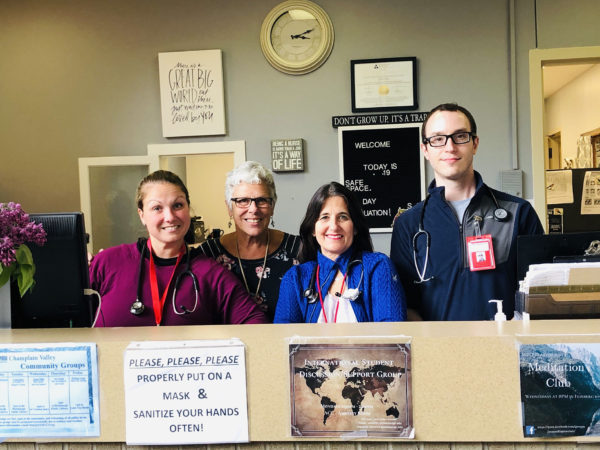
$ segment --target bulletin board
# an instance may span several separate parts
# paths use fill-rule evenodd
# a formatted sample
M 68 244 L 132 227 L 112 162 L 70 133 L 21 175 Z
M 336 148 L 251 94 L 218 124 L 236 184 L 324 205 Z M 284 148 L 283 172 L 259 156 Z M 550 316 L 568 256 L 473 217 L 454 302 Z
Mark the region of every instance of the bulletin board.
M 371 232 L 391 232 L 394 218 L 399 210 L 408 209 L 423 199 L 425 195 L 425 168 L 424 158 L 420 150 L 420 123 L 349 127 L 338 127 L 340 182 L 356 194 L 359 199 Z
M 600 169 L 596 169 L 576 168 L 578 169 L 571 169 L 571 180 L 570 185 L 563 188 L 571 191 L 571 198 L 560 203 L 549 203 L 547 208 L 548 220 L 553 219 L 555 220 L 560 219 L 561 225 L 552 232 L 567 233 L 595 231 L 600 230 L 600 214 L 595 213 L 600 207 L 600 185 L 596 176 L 586 177 L 586 173 L 594 174 Z M 547 171 L 547 173 L 558 172 L 560 171 Z M 586 208 L 589 212 L 585 213 Z M 548 192 L 549 186 L 546 187 Z

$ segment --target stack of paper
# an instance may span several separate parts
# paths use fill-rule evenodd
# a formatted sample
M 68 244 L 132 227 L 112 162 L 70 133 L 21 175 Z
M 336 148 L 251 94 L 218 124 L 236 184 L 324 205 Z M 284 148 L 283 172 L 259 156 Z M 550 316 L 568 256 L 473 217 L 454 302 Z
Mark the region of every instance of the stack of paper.
M 539 287 L 548 287 L 547 292 L 561 292 L 565 289 L 552 289 L 561 286 L 565 286 L 571 289 L 578 286 L 582 287 L 587 290 L 600 290 L 600 262 L 581 262 L 579 263 L 557 263 L 535 264 L 530 266 L 524 280 L 520 282 L 520 291 L 527 294 L 530 293 L 530 288 Z M 544 289 L 533 289 L 538 293 L 544 291 Z

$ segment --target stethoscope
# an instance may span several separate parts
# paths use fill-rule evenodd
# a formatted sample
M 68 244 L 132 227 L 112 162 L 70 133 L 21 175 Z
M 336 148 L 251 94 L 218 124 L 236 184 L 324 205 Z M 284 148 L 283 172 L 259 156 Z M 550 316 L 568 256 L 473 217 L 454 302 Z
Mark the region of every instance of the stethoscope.
M 356 264 L 361 264 L 361 273 L 359 281 L 356 287 L 347 289 L 345 297 L 354 302 L 361 294 L 360 287 L 364 277 L 364 267 L 362 263 L 362 258 L 358 258 L 349 262 L 346 271 L 348 275 L 352 266 Z M 310 304 L 316 303 L 318 297 L 318 293 L 316 289 L 316 280 L 317 270 L 319 266 L 317 262 L 313 268 L 310 279 L 309 286 L 303 292 L 303 297 L 307 299 L 307 303 Z
M 197 279 L 195 275 L 191 270 L 191 261 L 189 249 L 186 244 L 186 270 L 182 272 L 176 277 L 172 298 L 172 305 L 174 313 L 178 315 L 183 315 L 193 313 L 197 309 L 199 292 Z M 195 295 L 195 302 L 193 308 L 190 310 L 183 305 L 179 306 L 179 311 L 176 305 L 176 296 L 179 284 L 185 275 L 191 277 L 193 283 Z M 141 255 L 138 273 L 138 279 L 136 299 L 130 307 L 130 311 L 133 315 L 138 316 L 142 314 L 145 310 L 145 306 L 140 299 L 142 290 L 144 266 L 144 259 L 147 246 L 143 244 L 141 251 Z
M 424 219 L 426 206 L 431 196 L 429 193 L 424 201 L 422 210 L 421 210 L 418 230 L 414 235 L 412 239 L 413 255 L 413 259 L 415 267 L 419 280 L 414 280 L 414 283 L 420 284 L 434 279 L 434 275 L 425 279 L 428 262 L 431 239 L 430 233 L 424 229 Z M 495 209 L 493 213 L 494 219 L 499 222 L 503 222 L 507 220 L 509 215 L 508 211 L 500 206 L 493 192 L 489 186 L 484 185 L 492 199 L 495 205 Z M 425 238 L 425 243 L 426 247 L 423 271 L 419 270 L 417 259 L 417 241 L 422 234 Z

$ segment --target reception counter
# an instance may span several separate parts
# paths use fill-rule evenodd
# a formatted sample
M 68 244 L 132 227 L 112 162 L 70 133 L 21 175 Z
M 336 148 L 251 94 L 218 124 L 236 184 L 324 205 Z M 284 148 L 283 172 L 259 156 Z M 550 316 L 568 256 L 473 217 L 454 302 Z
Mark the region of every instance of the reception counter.
M 479 448 L 484 443 L 512 443 L 544 448 L 543 440 L 524 438 L 521 421 L 518 343 L 600 342 L 600 320 L 562 320 L 558 321 L 464 322 L 422 322 L 363 324 L 324 324 L 160 327 L 85 329 L 0 330 L 0 343 L 23 343 L 93 342 L 97 343 L 100 390 L 101 436 L 96 438 L 66 440 L 78 448 L 102 448 L 101 443 L 112 443 L 111 448 L 125 442 L 125 414 L 123 368 L 123 353 L 129 342 L 136 341 L 191 340 L 240 338 L 246 347 L 247 387 L 250 442 L 261 447 L 294 448 L 294 442 L 322 449 L 325 439 L 291 438 L 290 429 L 288 338 L 293 336 L 323 338 L 334 336 L 380 337 L 399 336 L 411 345 L 414 440 L 394 440 L 394 446 L 421 443 L 422 448 L 433 447 L 435 443 L 460 443 L 470 448 Z M 600 442 L 600 438 L 580 437 L 545 440 L 562 444 L 561 448 L 573 448 L 579 443 Z M 9 440 L 6 448 L 23 448 L 24 442 L 59 442 L 46 439 Z M 362 446 L 352 441 L 330 440 L 327 446 Z M 369 445 L 387 445 L 388 441 L 369 439 Z

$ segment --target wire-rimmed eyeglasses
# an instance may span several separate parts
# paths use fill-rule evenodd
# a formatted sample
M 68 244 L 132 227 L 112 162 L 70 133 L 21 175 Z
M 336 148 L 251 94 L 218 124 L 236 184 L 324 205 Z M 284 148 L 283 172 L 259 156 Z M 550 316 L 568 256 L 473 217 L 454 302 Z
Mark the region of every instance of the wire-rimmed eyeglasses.
M 454 144 L 465 144 L 471 141 L 471 138 L 476 136 L 474 133 L 466 131 L 462 131 L 447 135 L 437 135 L 422 139 L 423 144 L 428 144 L 433 147 L 441 147 L 446 145 L 448 138 L 451 138 Z
M 268 206 L 272 206 L 274 200 L 270 197 L 258 197 L 254 198 L 246 197 L 239 197 L 237 198 L 231 198 L 230 200 L 235 203 L 237 207 L 244 208 L 249 208 L 253 201 L 259 209 L 260 208 Z

